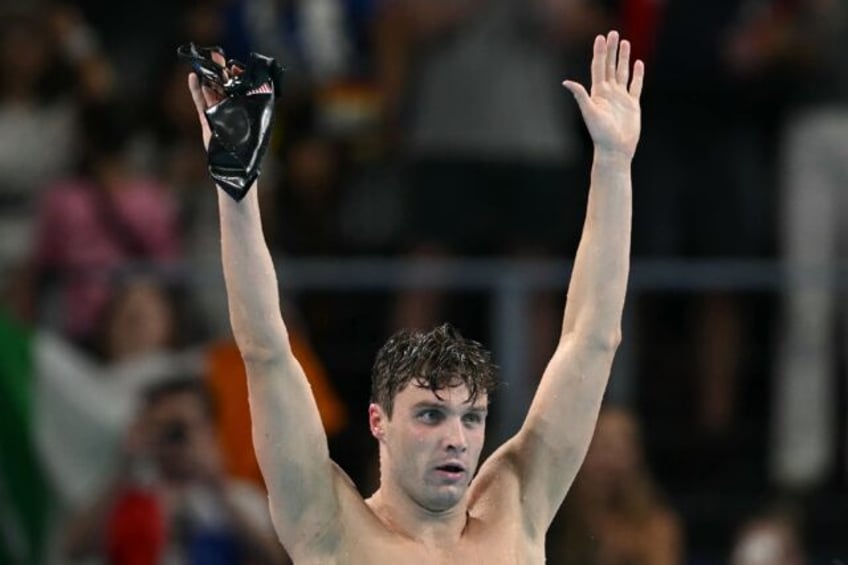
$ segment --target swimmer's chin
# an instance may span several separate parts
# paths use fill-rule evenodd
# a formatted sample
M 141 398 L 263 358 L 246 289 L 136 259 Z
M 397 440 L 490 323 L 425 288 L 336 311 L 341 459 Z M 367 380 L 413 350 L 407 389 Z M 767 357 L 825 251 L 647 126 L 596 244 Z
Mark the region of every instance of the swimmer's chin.
M 467 485 L 463 484 L 448 484 L 435 487 L 436 493 L 423 503 L 421 506 L 430 513 L 439 515 L 448 514 L 457 509 L 462 504 L 468 489 Z

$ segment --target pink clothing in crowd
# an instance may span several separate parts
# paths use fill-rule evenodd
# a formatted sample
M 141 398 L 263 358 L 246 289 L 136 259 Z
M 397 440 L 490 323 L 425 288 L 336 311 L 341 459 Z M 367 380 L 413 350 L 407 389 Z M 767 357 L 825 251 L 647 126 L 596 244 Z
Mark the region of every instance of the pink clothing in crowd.
M 107 192 L 85 178 L 57 183 L 44 194 L 38 213 L 35 258 L 37 267 L 43 272 L 58 275 L 61 295 L 63 329 L 76 339 L 90 337 L 111 294 L 110 271 L 135 261 L 162 264 L 177 259 L 181 250 L 176 201 L 163 185 L 150 180 L 128 179 L 116 190 Z

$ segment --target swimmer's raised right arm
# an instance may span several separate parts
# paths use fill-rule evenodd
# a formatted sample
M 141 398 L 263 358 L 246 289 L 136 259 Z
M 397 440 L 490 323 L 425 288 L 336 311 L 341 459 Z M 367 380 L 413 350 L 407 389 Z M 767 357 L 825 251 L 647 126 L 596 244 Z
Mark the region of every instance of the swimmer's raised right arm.
M 302 368 L 292 353 L 287 330 L 281 315 L 277 280 L 272 261 L 262 230 L 257 187 L 253 186 L 241 201 L 237 202 L 222 190 L 218 189 L 223 265 L 232 330 L 247 370 L 253 439 L 259 463 L 269 491 L 272 518 L 277 534 L 289 553 L 296 557 L 299 549 L 331 529 L 338 514 L 338 502 L 334 487 L 334 466 L 330 459 L 326 437 L 312 392 Z M 210 89 L 200 87 L 196 75 L 189 75 L 189 86 L 203 129 L 204 146 L 208 146 L 210 134 L 203 110 L 219 101 Z

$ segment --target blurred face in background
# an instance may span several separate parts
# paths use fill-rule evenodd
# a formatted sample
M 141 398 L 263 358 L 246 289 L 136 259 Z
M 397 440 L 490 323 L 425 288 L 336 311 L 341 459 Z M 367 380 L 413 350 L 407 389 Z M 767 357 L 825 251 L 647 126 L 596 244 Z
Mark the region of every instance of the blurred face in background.
M 164 288 L 153 281 L 138 281 L 130 284 L 117 296 L 109 314 L 106 318 L 105 355 L 110 361 L 121 361 L 143 354 L 168 348 L 172 344 L 175 330 L 175 316 L 171 302 Z
M 152 442 L 152 456 L 161 477 L 170 482 L 187 482 L 201 477 L 211 456 L 216 448 L 214 428 L 209 410 L 200 394 L 194 391 L 179 391 L 161 397 L 148 409 L 147 416 Z
M 583 477 L 603 488 L 611 488 L 640 473 L 643 464 L 641 442 L 637 425 L 633 417 L 625 409 L 609 408 L 601 412 L 591 446 L 583 466 Z
M 8 22 L 0 32 L 0 81 L 6 93 L 15 91 L 23 93 L 31 91 L 45 72 L 49 57 L 49 46 L 44 29 L 35 22 L 23 18 L 15 22 Z
M 192 41 L 199 45 L 220 45 L 225 25 L 222 18 L 222 11 L 218 2 L 193 2 L 185 13 L 183 24 L 183 31 L 188 40 Z
M 735 546 L 731 560 L 731 565 L 805 565 L 805 561 L 798 536 L 791 524 L 785 520 L 762 518 L 753 521 L 743 528 Z

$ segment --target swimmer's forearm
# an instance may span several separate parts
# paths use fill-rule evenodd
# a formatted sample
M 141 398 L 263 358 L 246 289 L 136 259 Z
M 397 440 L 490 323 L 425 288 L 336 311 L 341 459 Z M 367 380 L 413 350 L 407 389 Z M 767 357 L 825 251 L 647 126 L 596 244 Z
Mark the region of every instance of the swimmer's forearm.
M 629 160 L 596 151 L 585 224 L 570 283 L 561 339 L 544 373 L 523 425 L 513 444 L 522 463 L 520 472 L 526 485 L 528 517 L 541 531 L 548 527 L 579 469 L 588 449 L 609 377 L 614 355 L 620 340 L 620 330 L 629 261 L 631 201 Z
M 605 345 L 616 346 L 620 340 L 621 322 L 628 277 L 629 266 L 632 202 L 631 177 L 631 157 L 596 149 L 592 169 L 588 204 L 582 237 L 576 256 L 570 284 L 562 331 L 563 337 L 576 333 Z
M 302 368 L 293 355 L 285 326 L 281 317 L 277 281 L 271 256 L 262 233 L 257 187 L 253 187 L 241 202 L 236 202 L 227 194 L 219 192 L 223 263 L 233 333 L 246 366 L 253 441 L 259 465 L 268 488 L 271 509 L 277 534 L 283 543 L 292 548 L 313 533 L 314 519 L 325 525 L 337 514 L 337 502 L 332 485 L 332 469 L 326 437 L 314 397 Z
M 287 332 L 281 316 L 277 279 L 272 259 L 263 234 L 258 199 L 258 187 L 254 186 L 239 203 L 222 191 L 218 191 L 222 245 L 222 257 L 231 325 L 239 349 L 245 360 L 268 361 L 286 351 L 288 347 Z

